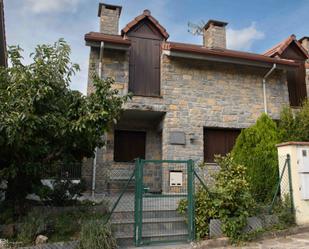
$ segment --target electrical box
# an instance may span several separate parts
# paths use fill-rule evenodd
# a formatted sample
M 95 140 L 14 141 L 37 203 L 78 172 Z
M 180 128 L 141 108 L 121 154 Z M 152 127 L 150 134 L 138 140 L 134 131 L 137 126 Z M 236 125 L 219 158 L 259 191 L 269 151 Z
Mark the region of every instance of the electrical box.
M 170 186 L 182 186 L 183 182 L 183 172 L 181 171 L 170 171 Z
M 301 196 L 303 200 L 309 200 L 309 146 L 301 146 L 297 147 L 297 161 L 298 169 L 300 180 L 300 188 Z

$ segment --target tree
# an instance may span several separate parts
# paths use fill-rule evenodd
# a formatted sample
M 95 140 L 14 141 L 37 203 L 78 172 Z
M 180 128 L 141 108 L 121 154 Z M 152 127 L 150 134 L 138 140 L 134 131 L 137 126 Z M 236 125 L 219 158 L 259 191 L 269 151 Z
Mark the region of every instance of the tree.
M 246 168 L 246 173 L 251 192 L 256 201 L 268 201 L 273 195 L 275 186 L 278 180 L 278 164 L 276 144 L 280 143 L 279 132 L 276 123 L 264 113 L 257 121 L 255 125 L 243 130 L 237 139 L 234 147 L 232 151 L 232 156 L 236 162 L 245 166 Z
M 282 142 L 293 141 L 309 141 L 309 99 L 305 100 L 302 106 L 299 110 L 296 111 L 291 109 L 291 107 L 286 107 L 282 110 L 279 124 L 280 134 Z
M 0 179 L 7 180 L 6 200 L 15 203 L 24 200 L 25 196 L 32 191 L 34 186 L 39 182 L 41 173 L 46 165 L 65 160 L 80 161 L 85 157 L 93 157 L 95 147 L 103 145 L 102 136 L 113 122 L 117 120 L 121 112 L 123 103 L 127 100 L 128 96 L 119 96 L 117 90 L 112 89 L 113 80 L 109 78 L 103 80 L 94 75 L 93 80 L 96 91 L 88 96 L 83 96 L 80 92 L 69 89 L 71 78 L 79 69 L 78 65 L 70 62 L 70 48 L 64 40 L 61 39 L 53 45 L 39 45 L 31 55 L 33 62 L 28 65 L 23 65 L 21 53 L 22 48 L 14 46 L 9 48 L 10 67 L 0 69 Z

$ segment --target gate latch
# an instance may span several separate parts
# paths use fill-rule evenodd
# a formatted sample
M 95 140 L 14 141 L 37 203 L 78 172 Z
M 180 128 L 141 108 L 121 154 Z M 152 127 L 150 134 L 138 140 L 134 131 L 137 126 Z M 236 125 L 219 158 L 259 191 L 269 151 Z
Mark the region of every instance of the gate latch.
M 148 193 L 150 189 L 150 188 L 144 185 L 143 187 L 143 191 L 144 193 Z

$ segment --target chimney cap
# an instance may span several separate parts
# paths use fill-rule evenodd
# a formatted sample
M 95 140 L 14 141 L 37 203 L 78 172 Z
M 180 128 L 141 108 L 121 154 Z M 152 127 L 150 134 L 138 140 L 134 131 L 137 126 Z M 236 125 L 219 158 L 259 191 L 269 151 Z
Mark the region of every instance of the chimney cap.
M 208 29 L 209 27 L 209 26 L 213 25 L 215 26 L 224 27 L 229 23 L 225 22 L 212 19 L 211 19 L 205 24 L 204 29 Z
M 309 40 L 309 36 L 306 36 L 302 37 L 300 40 L 299 38 L 299 42 L 302 42 L 304 40 Z
M 114 10 L 119 9 L 119 15 L 121 14 L 122 6 L 118 5 L 104 4 L 106 3 L 99 3 L 98 16 L 99 18 L 101 15 L 101 11 L 103 6 L 108 9 L 112 9 Z

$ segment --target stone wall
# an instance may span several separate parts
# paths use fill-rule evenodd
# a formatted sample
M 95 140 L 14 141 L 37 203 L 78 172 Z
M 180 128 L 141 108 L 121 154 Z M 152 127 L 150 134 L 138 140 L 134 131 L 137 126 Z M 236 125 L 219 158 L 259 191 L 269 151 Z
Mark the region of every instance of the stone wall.
M 189 64 L 187 59 L 171 58 L 162 54 L 161 65 L 161 97 L 146 97 L 134 96 L 124 107 L 125 109 L 155 111 L 166 112 L 162 124 L 162 135 L 158 136 L 163 140 L 147 145 L 146 159 L 157 159 L 158 155 L 164 159 L 191 159 L 201 162 L 204 156 L 203 145 L 203 131 L 204 127 L 244 128 L 254 124 L 256 120 L 264 111 L 263 101 L 262 78 L 268 69 L 253 67 L 193 60 Z M 128 90 L 128 53 L 123 51 L 111 51 L 105 50 L 103 61 L 103 77 L 111 76 L 116 80 L 115 87 L 125 94 Z M 289 103 L 285 72 L 276 69 L 267 82 L 267 99 L 269 115 L 275 119 L 279 119 L 280 109 Z M 127 167 L 126 165 L 113 162 L 113 135 L 111 132 L 108 137 L 108 144 L 100 156 L 99 160 L 98 179 L 106 168 Z M 186 143 L 182 145 L 173 145 L 169 143 L 169 139 L 171 131 L 183 131 L 186 136 Z M 97 66 L 98 50 L 91 49 L 89 72 L 93 71 Z M 90 80 L 88 90 L 92 91 L 93 87 Z M 147 132 L 147 138 L 150 133 L 154 130 Z M 189 140 L 193 136 L 195 140 Z
M 163 158 L 174 159 L 182 159 L 191 158 L 197 160 L 203 160 L 203 127 L 223 127 L 244 128 L 254 123 L 264 110 L 263 103 L 262 78 L 267 69 L 262 69 L 236 65 L 227 64 L 211 63 L 200 61 L 190 61 L 190 65 L 186 59 L 172 59 L 164 56 L 162 62 L 161 82 L 162 94 L 165 104 L 168 108 L 164 121 L 163 134 Z M 289 103 L 287 86 L 284 72 L 277 71 L 268 81 L 267 86 L 267 94 L 268 110 L 271 117 L 275 119 L 279 118 L 279 114 L 281 109 L 284 105 Z M 169 132 L 178 130 L 185 132 L 187 136 L 187 141 L 186 145 L 169 145 L 168 140 Z M 188 139 L 192 132 L 197 139 L 192 142 Z
M 119 24 L 120 9 L 119 7 L 111 8 L 113 9 L 109 8 L 103 4 L 101 5 L 100 22 L 100 32 L 107 34 L 117 35 L 118 34 Z

